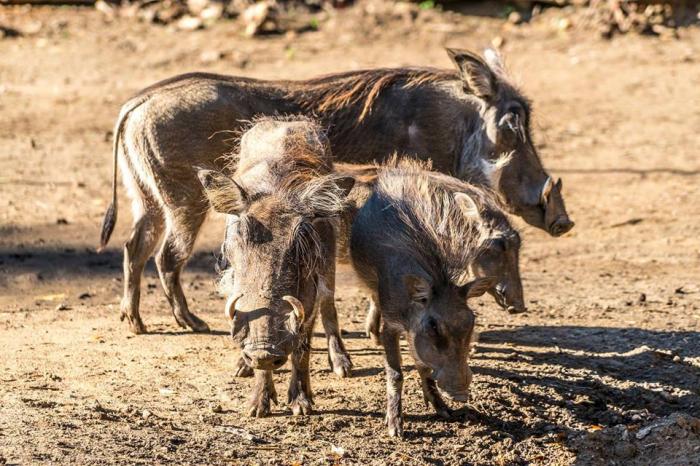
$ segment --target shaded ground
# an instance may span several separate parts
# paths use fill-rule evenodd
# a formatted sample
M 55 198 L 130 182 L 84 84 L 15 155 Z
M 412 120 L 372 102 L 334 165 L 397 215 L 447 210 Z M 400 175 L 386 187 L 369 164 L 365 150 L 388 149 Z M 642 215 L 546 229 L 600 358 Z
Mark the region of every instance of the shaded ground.
M 340 15 L 329 26 L 298 36 L 245 40 L 224 21 L 207 30 L 185 34 L 129 21 L 106 22 L 97 12 L 77 9 L 34 9 L 28 18 L 3 9 L 0 19 L 11 25 L 38 19 L 45 26 L 39 35 L 0 39 L 0 438 L 0 463 L 168 463 L 528 464 L 624 464 L 665 464 L 642 441 L 628 458 L 610 456 L 622 433 L 617 424 L 635 430 L 675 411 L 700 417 L 700 182 L 700 106 L 700 66 L 697 61 L 700 34 L 691 28 L 671 42 L 629 36 L 605 43 L 573 31 L 562 35 L 537 24 L 505 29 L 497 18 L 430 14 L 416 22 L 369 12 L 362 6 L 343 13 L 363 21 L 351 24 Z M 530 313 L 509 317 L 488 300 L 475 301 L 481 335 L 474 356 L 473 401 L 450 422 L 440 421 L 423 406 L 417 373 L 407 372 L 405 405 L 407 440 L 388 439 L 383 424 L 384 385 L 380 350 L 361 334 L 365 304 L 347 270 L 341 276 L 338 303 L 355 369 L 354 378 L 340 381 L 327 370 L 324 339 L 318 335 L 312 360 L 316 416 L 293 418 L 282 403 L 267 420 L 242 417 L 251 381 L 231 377 L 236 354 L 227 338 L 221 299 L 214 292 L 213 256 L 221 231 L 221 218 L 211 218 L 184 279 L 191 306 L 217 330 L 211 335 L 194 335 L 176 328 L 151 266 L 143 283 L 142 314 L 153 334 L 134 337 L 117 317 L 121 283 L 121 245 L 129 229 L 128 202 L 121 187 L 121 216 L 108 253 L 93 253 L 111 185 L 111 128 L 121 102 L 139 88 L 173 74 L 196 69 L 260 77 L 295 78 L 364 67 L 412 64 L 450 66 L 442 46 L 478 47 L 504 36 L 506 58 L 525 91 L 534 101 L 538 145 L 547 168 L 564 179 L 564 192 L 577 228 L 564 238 L 554 239 L 523 225 L 523 275 Z M 691 433 L 673 446 L 690 465 L 700 457 Z M 289 374 L 285 369 L 274 377 L 282 402 Z M 221 60 L 201 62 L 202 51 L 222 51 Z M 585 437 L 601 430 L 602 440 Z

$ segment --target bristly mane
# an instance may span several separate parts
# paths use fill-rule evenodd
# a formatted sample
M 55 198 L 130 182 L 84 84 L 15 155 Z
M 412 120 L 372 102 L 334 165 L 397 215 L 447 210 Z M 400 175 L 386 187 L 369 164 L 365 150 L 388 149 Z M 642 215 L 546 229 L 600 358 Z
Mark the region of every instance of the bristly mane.
M 409 253 L 437 278 L 457 284 L 463 280 L 466 269 L 476 258 L 492 233 L 480 218 L 466 215 L 455 199 L 455 193 L 464 193 L 472 199 L 480 211 L 502 211 L 490 191 L 432 171 L 429 163 L 394 157 L 380 169 L 375 192 L 392 206 L 404 227 L 399 230 L 404 237 L 387 239 L 387 246 L 396 248 L 397 243 L 403 252 Z
M 358 109 L 357 122 L 362 122 L 372 111 L 373 105 L 382 91 L 392 86 L 397 85 L 405 89 L 413 88 L 430 83 L 435 83 L 459 79 L 457 71 L 431 68 L 398 68 L 394 69 L 380 68 L 381 69 L 363 70 L 322 77 L 302 82 L 288 82 L 291 88 L 287 97 L 299 102 L 304 110 L 316 114 L 331 113 L 352 108 Z
M 239 175 L 244 179 L 246 170 L 259 164 L 263 164 L 265 168 L 262 182 L 258 182 L 255 187 L 248 187 L 247 194 L 252 201 L 265 198 L 272 201 L 271 205 L 284 211 L 302 217 L 298 223 L 290 226 L 290 232 L 288 240 L 299 260 L 311 273 L 323 260 L 323 254 L 319 236 L 311 223 L 313 219 L 321 217 L 332 218 L 340 216 L 346 210 L 346 200 L 336 181 L 343 176 L 334 173 L 329 142 L 324 132 L 317 122 L 309 118 L 295 116 L 265 117 L 256 119 L 248 132 L 261 131 L 261 138 L 270 135 L 272 144 L 279 144 L 280 152 L 258 156 L 253 147 L 251 158 L 241 159 L 239 154 L 230 161 L 236 168 L 234 179 Z M 297 124 L 279 133 L 272 132 L 283 127 L 285 122 Z M 278 133 L 281 140 L 274 140 Z

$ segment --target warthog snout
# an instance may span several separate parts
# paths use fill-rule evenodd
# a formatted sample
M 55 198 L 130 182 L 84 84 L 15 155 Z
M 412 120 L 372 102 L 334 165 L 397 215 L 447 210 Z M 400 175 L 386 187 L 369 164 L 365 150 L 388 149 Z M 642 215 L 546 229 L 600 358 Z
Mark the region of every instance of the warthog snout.
M 242 352 L 242 356 L 246 364 L 251 368 L 263 370 L 271 370 L 278 369 L 286 363 L 287 359 L 287 355 L 283 352 L 279 351 L 273 346 L 269 347 L 244 348 Z
M 510 314 L 514 314 L 526 312 L 526 308 L 524 303 L 522 290 L 522 286 L 514 287 L 510 287 L 507 285 L 502 283 L 498 283 L 495 288 L 494 296 L 498 304 Z
M 465 403 L 469 401 L 470 395 L 469 387 L 470 387 L 472 375 L 468 366 L 463 378 L 447 371 L 441 370 L 434 371 L 433 375 L 437 383 L 437 386 L 441 392 L 452 401 Z
M 550 235 L 557 237 L 562 235 L 570 231 L 576 224 L 565 215 L 563 215 L 556 218 L 556 220 L 549 225 L 548 228 Z

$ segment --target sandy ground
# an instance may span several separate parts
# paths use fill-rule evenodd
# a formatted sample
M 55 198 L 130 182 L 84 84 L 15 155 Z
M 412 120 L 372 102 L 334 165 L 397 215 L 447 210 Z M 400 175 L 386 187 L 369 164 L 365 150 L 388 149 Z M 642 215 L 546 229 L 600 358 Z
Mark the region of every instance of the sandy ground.
M 625 434 L 613 441 L 610 432 L 632 432 L 673 413 L 700 416 L 700 96 L 700 30 L 685 30 L 675 42 L 632 36 L 603 41 L 584 31 L 552 32 L 549 17 L 533 25 L 505 28 L 496 17 L 429 14 L 416 24 L 356 7 L 323 24 L 319 32 L 244 40 L 232 23 L 224 22 L 204 31 L 180 33 L 127 20 L 106 21 L 97 11 L 74 9 L 0 10 L 0 22 L 19 26 L 42 22 L 39 34 L 0 40 L 0 464 L 68 463 L 327 464 L 700 464 L 699 432 L 680 429 L 683 441 L 672 443 L 671 434 L 625 447 Z M 338 305 L 355 368 L 352 379 L 339 380 L 328 369 L 323 335 L 315 339 L 311 371 L 317 414 L 293 418 L 282 402 L 266 420 L 243 417 L 251 382 L 231 376 L 236 356 L 214 287 L 213 256 L 221 235 L 222 218 L 211 217 L 183 280 L 192 308 L 216 330 L 206 335 L 180 331 L 173 320 L 151 263 L 143 286 L 142 315 L 152 334 L 135 337 L 117 317 L 121 288 L 121 247 L 131 224 L 124 190 L 120 188 L 121 217 L 108 252 L 95 255 L 99 224 L 110 195 L 112 126 L 122 102 L 133 92 L 157 80 L 185 71 L 204 70 L 266 78 L 302 78 L 333 71 L 408 64 L 450 66 L 443 46 L 478 48 L 500 35 L 509 66 L 534 104 L 537 142 L 546 167 L 564 179 L 564 192 L 576 229 L 557 240 L 518 222 L 523 237 L 522 274 L 530 313 L 509 317 L 488 299 L 474 301 L 481 338 L 472 362 L 474 371 L 473 400 L 449 422 L 442 421 L 423 405 L 417 373 L 408 370 L 405 388 L 406 440 L 389 439 L 383 424 L 384 386 L 381 353 L 362 333 L 365 304 L 347 271 L 341 274 Z M 278 393 L 285 394 L 289 374 L 285 368 L 275 375 Z M 221 51 L 219 61 L 201 61 L 204 51 Z

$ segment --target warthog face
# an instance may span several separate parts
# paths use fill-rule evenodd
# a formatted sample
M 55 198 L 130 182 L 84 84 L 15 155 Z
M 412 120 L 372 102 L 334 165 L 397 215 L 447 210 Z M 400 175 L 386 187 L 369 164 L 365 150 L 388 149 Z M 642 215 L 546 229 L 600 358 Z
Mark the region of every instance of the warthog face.
M 456 401 L 467 402 L 469 394 L 469 388 L 472 376 L 467 362 L 474 324 L 474 314 L 467 304 L 468 298 L 482 295 L 494 282 L 493 278 L 479 278 L 462 286 L 450 284 L 439 286 L 430 282 L 426 277 L 414 275 L 405 275 L 404 282 L 411 304 L 411 318 L 407 332 L 407 339 L 412 353 L 417 364 L 431 369 L 438 386 L 447 396 Z
M 472 267 L 475 276 L 485 276 L 496 277 L 495 285 L 487 290 L 492 295 L 501 307 L 511 313 L 520 313 L 526 310 L 524 302 L 523 291 L 519 268 L 520 237 L 516 231 L 512 230 L 501 233 L 487 241 Z
M 310 184 L 290 188 L 293 192 L 283 189 L 273 193 L 251 194 L 246 192 L 232 179 L 210 170 L 200 170 L 199 177 L 215 210 L 228 214 L 225 240 L 221 250 L 226 260 L 221 262 L 227 267 L 220 282 L 220 289 L 228 296 L 225 311 L 231 322 L 233 339 L 241 345 L 243 359 L 252 369 L 271 370 L 281 367 L 296 347 L 299 330 L 315 307 L 317 272 L 324 264 L 324 245 L 328 235 L 333 232 L 329 219 L 341 207 L 344 194 L 332 177 L 321 177 Z M 347 192 L 352 188 L 350 180 Z
M 486 108 L 481 112 L 489 139 L 488 143 L 494 160 L 499 158 L 502 154 L 511 154 L 511 161 L 491 179 L 492 186 L 503 194 L 506 205 L 511 212 L 522 217 L 526 222 L 536 227 L 544 229 L 554 236 L 560 236 L 573 228 L 574 222 L 569 219 L 560 191 L 562 183 L 553 184 L 551 179 L 543 167 L 531 136 L 531 112 L 529 102 L 508 80 L 502 64 L 498 56 L 494 51 L 488 50 L 484 59 L 467 51 L 448 49 L 448 53 L 459 69 L 465 86 L 472 93 L 486 104 Z

